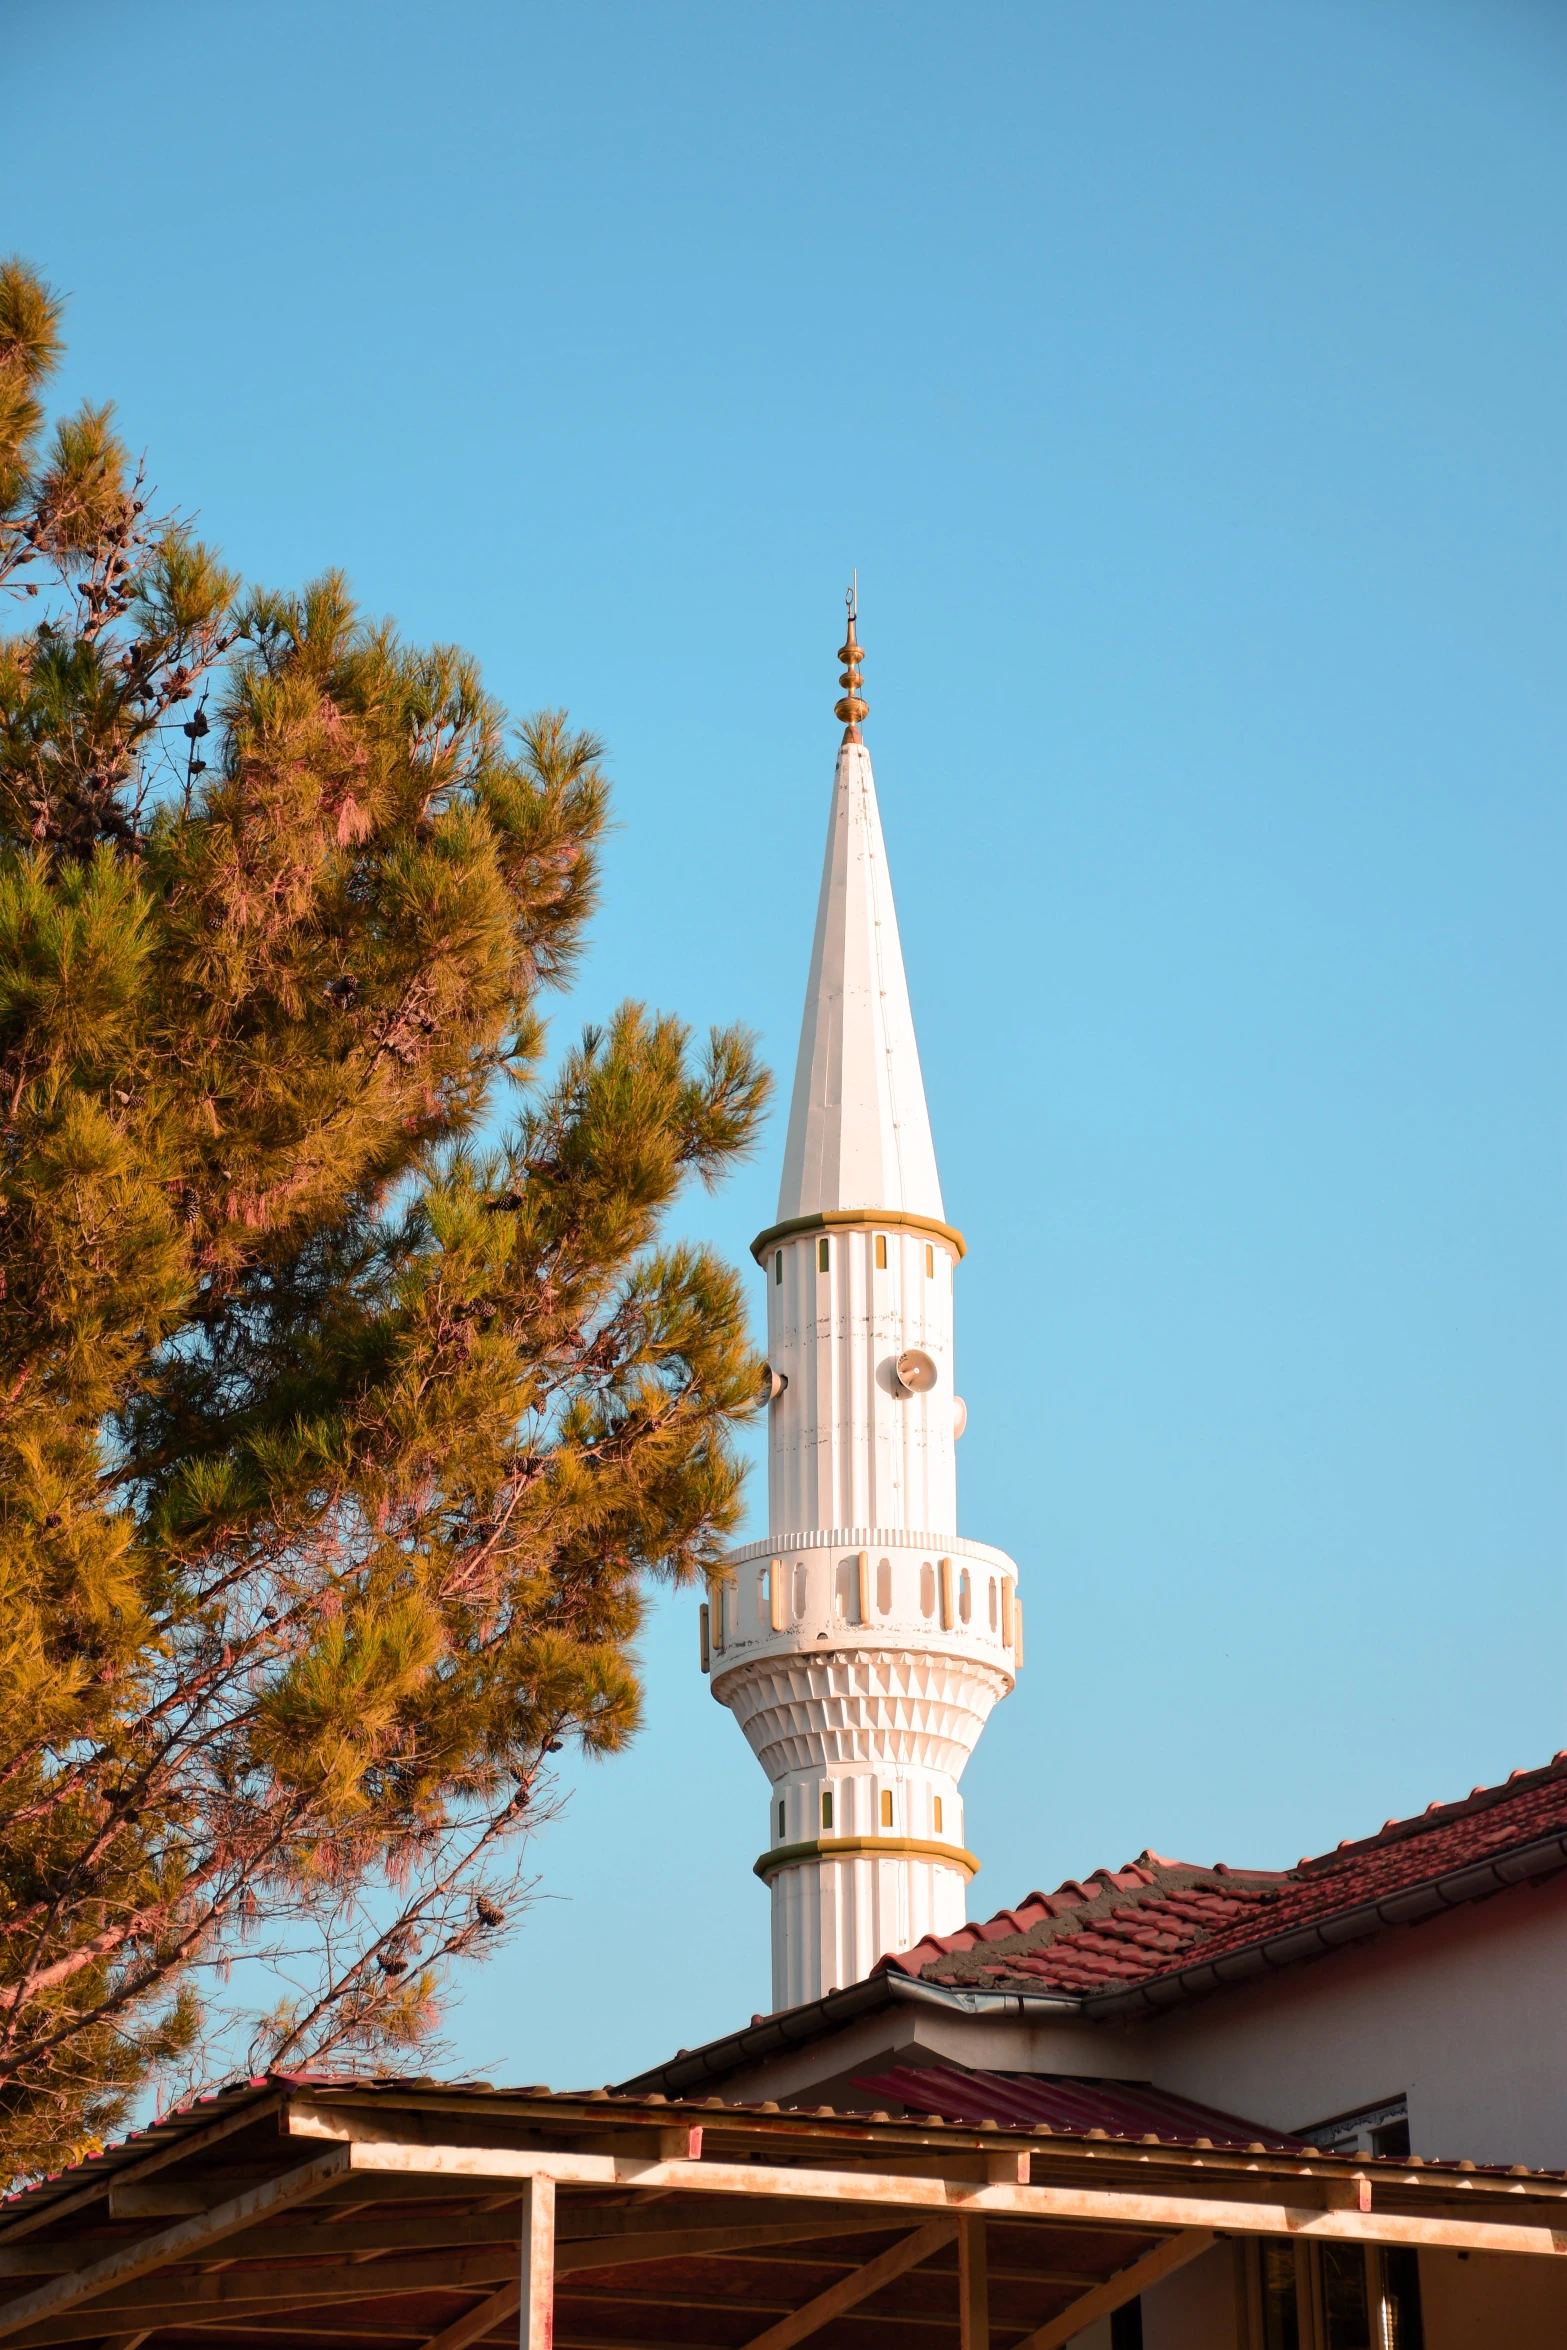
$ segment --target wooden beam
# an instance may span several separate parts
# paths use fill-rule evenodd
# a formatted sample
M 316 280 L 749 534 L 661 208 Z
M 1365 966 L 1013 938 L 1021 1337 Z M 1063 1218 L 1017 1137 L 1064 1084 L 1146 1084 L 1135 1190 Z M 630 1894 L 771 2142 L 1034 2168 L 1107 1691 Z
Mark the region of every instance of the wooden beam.
M 338 2334 L 393 2337 L 401 2334 L 423 2345 L 428 2337 L 428 2319 L 421 2323 L 384 2315 L 373 2320 L 361 2317 L 357 2303 L 339 2299 L 301 2307 L 281 2299 L 227 2304 L 220 2310 L 193 2313 L 189 2305 L 175 2300 L 165 2307 L 150 2305 L 138 2313 L 140 2330 L 154 2335 L 165 2329 L 193 2330 L 222 2340 L 230 2329 L 263 2334 L 305 2333 L 313 2339 Z M 15 2336 L 16 2350 L 58 2350 L 70 2343 L 105 2341 L 104 2321 L 94 2324 L 91 2310 L 82 2307 Z
M 167 2278 L 154 2275 L 95 2299 L 77 2315 L 81 2335 L 101 2334 L 107 2321 L 156 2318 L 159 2327 L 183 2322 L 194 2325 L 400 2295 L 464 2290 L 500 2279 L 506 2289 L 515 2286 L 518 2262 L 515 2222 L 477 2246 L 453 2252 L 450 2246 L 435 2246 L 432 2257 L 363 2260 L 352 2246 L 309 2245 L 310 2252 L 337 2250 L 337 2260 L 262 2270 L 229 2267 Z M 649 2243 L 660 2257 L 688 2257 L 691 2240 L 721 2232 L 725 2251 L 745 2253 L 759 2230 L 735 2228 L 719 2231 L 669 2231 L 648 2237 L 558 2246 L 556 2279 L 570 2267 L 585 2276 L 647 2258 Z M 889 2278 L 954 2238 L 956 2222 L 938 2221 L 905 2242 L 912 2245 L 928 2237 L 925 2251 L 907 2252 L 903 2245 L 847 2278 L 851 2302 L 876 2289 L 875 2271 L 882 2262 Z M 607 2295 L 655 2308 L 692 2307 L 734 2308 L 733 2300 L 707 2302 L 689 2293 L 674 2301 L 654 2288 L 632 2295 Z M 789 2241 L 801 2241 L 801 2223 L 782 2223 Z M 771 2304 L 782 2311 L 790 2305 L 780 2296 Z M 241 2240 L 229 2238 L 225 2252 Z
M 511 2282 L 427 2341 L 426 2350 L 464 2350 L 500 2325 L 507 2322 L 517 2313 L 521 2299 L 520 2282 L 514 2278 Z
M 211 2208 L 221 2190 L 215 2190 L 212 2185 L 193 2182 L 121 2183 L 111 2179 L 109 2187 L 109 2208 L 111 2219 L 175 2216 L 199 2212 Z
M 553 2350 L 556 2201 L 555 2180 L 537 2176 L 527 2181 L 523 2189 L 520 2264 L 519 2350 Z
M 712 2240 L 701 2248 L 716 2251 L 860 2234 L 884 2233 L 902 2224 L 898 2214 L 857 2212 L 837 2215 L 809 2203 L 791 2211 L 785 2198 L 775 2204 L 776 2216 L 751 2221 L 736 2210 L 733 2199 L 713 2198 L 708 2208 L 693 2210 L 689 2203 L 671 2212 L 650 2208 L 650 2198 L 640 2197 L 624 2206 L 585 2210 L 569 2202 L 560 2211 L 557 2235 L 557 2266 L 593 2244 L 631 2237 L 653 2244 L 666 2237 L 672 2240 L 701 2236 Z
M 840 2279 L 779 2322 L 752 2339 L 745 2350 L 788 2350 L 951 2242 L 961 2223 L 938 2219 L 908 2235 L 861 2268 Z
M 880 2223 L 861 2214 L 850 2220 L 839 2220 L 824 2225 L 801 2219 L 758 2226 L 676 2228 L 557 2243 L 557 2276 L 639 2262 L 703 2255 L 738 2255 L 790 2244 L 829 2241 L 843 2236 L 872 2234 L 899 2223 L 892 2214 Z
M 900 2224 L 897 2214 L 830 2217 L 817 2210 L 767 2223 L 683 2224 L 679 2211 L 661 2226 L 643 2198 L 634 2206 L 569 2214 L 570 2236 L 557 2235 L 557 2276 L 663 2259 L 755 2253 L 888 2232 Z M 373 2261 L 378 2255 L 517 2244 L 516 2196 L 510 2196 L 501 2213 L 412 2216 L 388 2212 L 351 2225 L 326 2218 L 309 2225 L 261 2225 L 225 2239 L 224 2256 L 234 2261 L 262 2256 L 279 2261 L 330 2255 L 346 2261 Z M 0 2278 L 55 2276 L 84 2266 L 94 2255 L 92 2242 L 0 2247 Z M 97 2250 L 117 2250 L 123 2238 L 98 2238 Z
M 1216 2240 L 1212 2231 L 1198 2229 L 1166 2241 L 1127 2266 L 1014 2346 L 1014 2350 L 1058 2350 L 1097 2320 L 1111 2314 L 1206 2252 Z
M 145 2178 L 170 2163 L 199 2154 L 235 2132 L 264 2120 L 283 2103 L 281 2092 L 241 2106 L 203 2127 L 170 2134 L 166 2141 L 134 2163 L 100 2174 L 79 2192 L 60 2198 L 39 2197 L 36 2207 L 0 2229 L 0 2241 L 9 2244 L 106 2196 L 112 2185 Z
M 103 2258 L 0 2305 L 0 2335 L 14 2333 L 170 2263 L 191 2259 L 204 2249 L 267 2214 L 305 2201 L 351 2169 L 351 2147 L 335 2147 L 316 2159 L 249 2190 L 206 2213 L 117 2249 Z
M 193 2324 L 221 2320 L 233 2305 L 308 2305 L 336 2300 L 362 2300 L 408 2293 L 460 2291 L 515 2278 L 517 2263 L 515 2230 L 504 2242 L 443 2254 L 439 2250 L 411 2259 L 392 2258 L 364 2263 L 342 2260 L 301 2265 L 283 2264 L 267 2269 L 226 2267 L 173 2275 L 155 2274 L 94 2297 L 84 2313 L 107 2321 L 140 2322 L 146 2308 L 185 2308 Z
M 669 2161 L 468 2145 L 409 2144 L 348 2108 L 289 2108 L 287 2126 L 292 2133 L 349 2142 L 354 2171 L 491 2180 L 549 2175 L 561 2184 L 623 2187 L 755 2198 L 784 2197 L 905 2211 L 958 2210 L 1000 2219 L 1076 2221 L 1162 2234 L 1203 2226 L 1237 2234 L 1519 2253 L 1559 2258 L 1567 2254 L 1567 2230 L 1546 2225 L 1476 2219 L 1424 2218 L 1325 2208 L 1322 2204 L 1233 2201 L 1216 2194 L 1094 2187 L 979 2185 L 967 2179 L 864 2171 L 790 2169 L 747 2163 Z M 1182 2182 L 1203 2183 L 1195 2165 Z
M 988 2278 L 986 2260 L 985 2220 L 981 2217 L 963 2216 L 958 2223 L 960 2350 L 989 2350 Z

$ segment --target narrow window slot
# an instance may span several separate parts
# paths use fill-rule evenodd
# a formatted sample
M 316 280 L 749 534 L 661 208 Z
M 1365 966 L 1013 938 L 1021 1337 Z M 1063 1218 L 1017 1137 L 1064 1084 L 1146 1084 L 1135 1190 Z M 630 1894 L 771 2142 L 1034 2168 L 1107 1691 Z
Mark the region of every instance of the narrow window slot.
M 828 1237 L 824 1236 L 818 1242 L 818 1264 L 819 1272 L 824 1273 L 828 1272 L 830 1268 L 830 1243 Z
M 878 1234 L 875 1238 L 875 1266 L 877 1270 L 886 1270 L 888 1262 L 887 1240 L 885 1235 Z
M 831 1831 L 833 1824 L 833 1796 L 831 1791 L 823 1791 L 821 1798 L 821 1825 L 824 1830 Z
M 882 1828 L 891 1828 L 894 1824 L 894 1799 L 891 1790 L 883 1790 L 880 1799 L 880 1818 Z

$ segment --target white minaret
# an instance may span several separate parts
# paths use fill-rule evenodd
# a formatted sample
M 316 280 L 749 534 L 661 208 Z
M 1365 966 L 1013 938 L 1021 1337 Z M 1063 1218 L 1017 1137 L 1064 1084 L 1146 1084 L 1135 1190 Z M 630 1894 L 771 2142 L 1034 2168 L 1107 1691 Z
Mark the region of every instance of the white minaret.
M 959 1777 L 994 1703 L 1012 1689 L 1022 1643 L 1013 1561 L 956 1535 L 955 1443 L 966 1417 L 953 1377 L 953 1276 L 966 1244 L 944 1216 L 869 755 L 861 738 L 860 659 L 851 592 L 832 809 L 776 1222 L 752 1244 L 767 1284 L 769 1377 L 769 1538 L 731 1552 L 703 1611 L 703 1659 L 714 1697 L 733 1711 L 771 1782 L 766 1849 L 755 1866 L 772 1888 L 773 2008 L 791 2007 L 866 1976 L 881 1955 L 963 1924 L 967 1882 L 980 1864 L 965 1847 Z

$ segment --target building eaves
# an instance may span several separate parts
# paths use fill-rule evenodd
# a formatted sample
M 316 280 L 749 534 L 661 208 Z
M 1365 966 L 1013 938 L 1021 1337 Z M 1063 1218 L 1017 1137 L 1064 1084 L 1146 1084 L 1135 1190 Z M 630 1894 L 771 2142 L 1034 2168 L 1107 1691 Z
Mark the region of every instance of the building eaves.
M 834 2033 L 862 2017 L 897 2005 L 926 2006 L 973 2015 L 1078 2016 L 1084 2004 L 1077 1996 L 1043 1991 L 993 1989 L 933 1983 L 884 1969 L 857 1983 L 796 2008 L 755 2018 L 751 2025 L 693 2050 L 680 2050 L 674 2058 L 614 2086 L 616 2095 L 637 2096 L 656 2091 L 678 2098 Z
M 928 1983 L 1075 1994 L 1092 2020 L 1125 2019 L 1242 1982 L 1366 1938 L 1394 1925 L 1412 1925 L 1517 1885 L 1540 1881 L 1567 1868 L 1567 1759 L 1565 1752 L 1549 1764 L 1402 1821 L 1279 1873 L 1195 1867 L 1146 1852 L 1124 1870 L 1101 1870 L 946 1937 L 933 1937 L 880 1963 L 889 1972 L 907 1972 Z

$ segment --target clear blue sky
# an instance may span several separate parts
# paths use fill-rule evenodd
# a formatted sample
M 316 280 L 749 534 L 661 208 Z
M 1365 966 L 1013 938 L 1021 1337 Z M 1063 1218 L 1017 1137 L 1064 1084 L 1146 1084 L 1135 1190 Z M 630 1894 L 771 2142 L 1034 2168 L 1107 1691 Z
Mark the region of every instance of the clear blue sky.
M 72 294 L 69 393 L 114 394 L 158 481 L 252 577 L 288 584 L 335 563 L 413 635 L 465 641 L 514 709 L 564 702 L 611 744 L 622 825 L 570 1025 L 635 992 L 692 1018 L 749 1020 L 785 1079 L 792 1065 L 831 774 L 841 590 L 859 566 L 873 746 L 949 1212 L 971 1242 L 959 1293 L 963 1529 L 1016 1555 L 1030 1603 L 1027 1674 L 987 1731 L 967 1780 L 977 1915 L 1146 1846 L 1194 1859 L 1281 1864 L 1564 1745 L 1563 725 L 1567 14 L 1552 0 L 1212 0 L 893 7 L 277 0 L 265 8 L 14 0 L 5 9 L 1 235 Z M 458 2059 L 497 2078 L 606 2081 L 768 2005 L 763 1779 L 695 1671 L 694 1598 L 661 1609 L 647 1640 L 648 1730 L 631 1756 L 588 1773 L 537 1849 L 541 1902 L 455 2020 Z M 687 1218 L 736 1256 L 773 1210 L 782 1118 L 755 1169 Z

